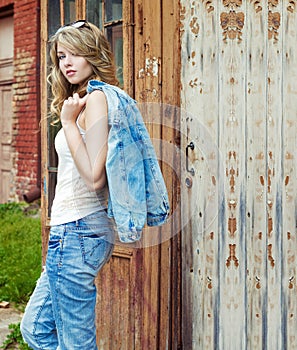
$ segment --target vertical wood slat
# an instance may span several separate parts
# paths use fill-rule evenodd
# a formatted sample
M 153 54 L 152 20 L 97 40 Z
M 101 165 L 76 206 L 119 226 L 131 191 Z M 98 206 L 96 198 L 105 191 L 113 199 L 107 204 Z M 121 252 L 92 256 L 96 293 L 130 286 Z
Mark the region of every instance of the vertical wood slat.
M 65 21 L 65 7 L 64 0 L 60 0 L 60 18 L 61 26 L 65 25 L 66 24 Z
M 195 329 L 192 325 L 193 315 L 200 320 L 200 313 L 195 313 L 197 305 L 193 303 L 193 294 L 195 290 L 193 287 L 193 280 L 192 276 L 193 272 L 193 243 L 191 234 L 192 230 L 192 223 L 190 211 L 192 203 L 191 196 L 191 192 L 186 191 L 184 182 L 181 182 L 182 192 L 182 203 L 181 210 L 183 214 L 181 218 L 182 236 L 182 276 L 183 280 L 182 285 L 182 337 L 183 347 L 186 349 L 192 349 L 192 343 L 195 342 Z M 187 1 L 181 1 L 181 63 L 182 91 L 181 102 L 185 104 L 190 114 L 191 109 L 191 104 L 192 90 L 189 91 L 187 83 L 191 73 L 190 68 L 192 66 L 187 65 L 187 59 L 191 56 L 188 48 L 189 24 L 190 21 L 189 16 L 190 7 Z M 187 128 L 191 128 L 186 124 L 187 114 L 181 111 L 181 168 L 182 178 L 186 171 L 185 166 L 186 161 L 184 151 L 190 141 L 187 137 Z M 199 331 L 196 334 L 199 338 Z M 186 66 L 189 70 L 189 71 L 185 69 Z
M 282 174 L 282 147 L 283 143 L 282 106 L 283 99 L 282 90 L 282 33 L 276 24 L 273 28 L 273 36 L 268 35 L 267 46 L 267 118 L 266 122 L 267 134 L 266 163 L 267 164 L 266 183 L 267 195 L 266 199 L 267 213 L 267 227 L 266 231 L 267 241 L 267 349 L 275 348 L 284 348 L 283 331 L 284 327 L 281 310 L 282 306 L 280 302 L 282 291 L 282 242 L 283 238 L 282 233 L 282 222 L 283 218 L 280 212 L 282 205 L 281 200 Z M 268 2 L 268 26 L 270 30 L 272 26 L 269 22 L 270 16 L 273 16 L 275 21 L 278 21 L 277 16 L 282 14 L 282 7 L 283 1 L 277 3 Z
M 150 2 L 146 2 L 135 1 L 134 9 L 137 36 L 135 38 L 135 97 L 138 102 L 160 102 L 161 94 L 161 90 L 159 84 L 160 71 L 161 43 L 160 37 L 161 29 L 161 18 L 160 3 L 155 1 Z M 158 348 L 159 310 L 159 289 L 160 249 L 159 245 L 151 245 L 146 239 L 148 235 L 144 233 L 144 238 L 143 261 L 143 283 L 147 287 L 143 289 L 142 316 L 142 325 L 141 348 Z M 160 138 L 160 130 L 157 125 L 147 125 L 151 138 Z M 145 121 L 149 114 L 149 108 L 147 105 L 143 116 Z M 154 60 L 158 60 L 157 71 L 153 73 L 153 65 Z M 153 230 L 154 237 L 158 235 L 158 228 Z M 151 16 L 154 18 L 154 22 L 150 21 Z
M 161 39 L 161 56 L 162 60 L 161 65 L 161 77 L 160 81 L 162 88 L 162 94 L 161 98 L 162 104 L 162 124 L 161 135 L 162 143 L 160 148 L 162 163 L 162 172 L 165 179 L 168 190 L 171 208 L 174 219 L 160 229 L 160 236 L 167 239 L 162 239 L 161 250 L 160 293 L 160 314 L 159 337 L 159 349 L 177 349 L 181 347 L 181 311 L 180 306 L 181 294 L 181 269 L 180 264 L 181 260 L 180 251 L 180 209 L 178 192 L 180 175 L 180 161 L 179 156 L 172 150 L 180 146 L 179 141 L 179 121 L 180 91 L 180 75 L 175 73 L 180 72 L 180 55 L 175 54 L 180 51 L 179 32 L 179 9 L 178 2 L 174 0 L 162 0 L 161 5 L 162 20 Z
M 168 152 L 166 145 L 176 141 L 177 136 L 175 127 L 178 121 L 174 119 L 175 115 L 166 115 L 166 109 L 162 104 L 169 104 L 174 106 L 179 105 L 179 74 L 173 74 L 180 69 L 173 53 L 178 51 L 179 42 L 176 36 L 178 29 L 178 21 L 179 15 L 177 2 L 169 0 L 165 1 L 134 1 L 135 25 L 135 98 L 143 107 L 143 115 L 162 167 L 163 173 L 170 196 L 171 208 L 175 207 L 177 201 L 175 192 L 173 171 L 178 172 L 178 167 L 173 167 L 177 162 L 171 146 Z M 143 330 L 141 348 L 168 348 L 175 346 L 172 342 L 180 340 L 178 328 L 179 312 L 178 300 L 173 297 L 179 297 L 179 271 L 173 271 L 174 267 L 179 268 L 178 237 L 170 241 L 171 233 L 174 235 L 179 226 L 177 207 L 174 220 L 164 227 L 146 230 L 143 235 L 143 243 L 146 248 L 143 251 L 143 284 L 146 286 L 143 291 L 142 313 L 143 317 L 142 322 Z
M 267 220 L 266 215 L 266 122 L 266 87 L 267 75 L 266 71 L 267 65 L 266 43 L 267 39 L 266 24 L 266 20 L 267 14 L 265 9 L 249 3 L 247 7 L 246 30 L 247 30 L 246 41 L 247 72 L 246 99 L 246 126 L 247 130 L 246 135 L 246 184 L 246 253 L 247 265 L 246 292 L 247 296 L 246 307 L 250 306 L 247 315 L 247 349 L 261 349 L 266 348 L 266 309 L 265 302 L 267 293 L 266 274 L 266 248 L 267 244 L 266 237 Z
M 96 280 L 97 292 L 96 318 L 97 330 L 98 348 L 106 350 L 110 349 L 121 349 L 126 350 L 134 348 L 135 344 L 135 332 L 137 328 L 135 321 L 137 318 L 136 312 L 133 307 L 140 294 L 135 284 L 136 277 L 134 268 L 137 264 L 136 251 L 122 248 L 117 246 L 109 263 L 105 265 Z
M 219 262 L 219 271 L 218 282 L 220 286 L 218 300 L 219 305 L 218 314 L 220 334 L 219 339 L 219 349 L 242 349 L 246 347 L 245 320 L 245 275 L 246 267 L 245 254 L 246 250 L 245 243 L 245 213 L 242 209 L 245 205 L 245 140 L 246 136 L 245 129 L 245 105 L 241 99 L 245 94 L 245 69 L 246 65 L 245 56 L 245 45 L 244 34 L 239 26 L 236 31 L 236 35 L 231 41 L 229 36 L 222 38 L 219 32 L 219 88 L 220 92 L 219 101 L 219 146 L 222 165 L 224 172 L 220 178 L 219 200 L 221 204 L 219 212 L 219 252 L 218 256 Z M 244 6 L 236 6 L 230 2 L 220 2 L 219 10 L 221 24 L 223 20 L 222 16 L 226 16 L 230 22 L 231 16 L 235 15 L 238 21 L 244 21 L 246 14 Z
M 217 337 L 216 320 L 216 297 L 219 285 L 217 277 L 218 261 L 217 257 L 218 253 L 218 206 L 217 187 L 220 175 L 218 171 L 219 165 L 217 137 L 218 133 L 218 85 L 217 70 L 218 65 L 217 38 L 218 24 L 217 19 L 218 13 L 217 7 L 206 3 L 199 5 L 195 2 L 182 1 L 181 5 L 182 75 L 183 79 L 182 94 L 182 118 L 181 133 L 182 173 L 186 174 L 181 179 L 182 190 L 184 195 L 182 199 L 182 246 L 183 252 L 182 263 L 183 285 L 182 293 L 183 313 L 183 345 L 185 349 L 215 349 Z M 185 169 L 186 161 L 185 151 L 190 142 L 194 142 L 195 148 L 189 151 L 189 168 L 195 166 L 195 175 L 191 174 Z
M 134 34 L 133 11 L 133 7 L 130 1 L 123 1 L 123 16 L 122 16 L 124 20 L 123 25 L 123 56 L 125 60 L 123 68 L 124 89 L 130 96 L 134 97 L 134 63 Z
M 76 3 L 76 16 L 77 20 L 84 19 L 86 18 L 86 1 L 84 0 L 77 0 Z
M 41 31 L 40 36 L 41 43 L 40 48 L 40 82 L 41 104 L 40 108 L 41 118 L 41 141 L 42 139 L 41 148 L 41 205 L 42 211 L 41 215 L 42 227 L 42 263 L 44 266 L 46 257 L 48 242 L 49 230 L 46 225 L 48 217 L 47 212 L 48 205 L 47 184 L 49 183 L 48 178 L 48 173 L 47 169 L 48 163 L 48 142 L 49 142 L 47 133 L 48 129 L 48 122 L 46 117 L 48 112 L 47 107 L 48 107 L 47 100 L 48 98 L 47 91 L 47 49 L 48 33 L 46 24 L 40 26 Z M 45 24 L 48 20 L 47 7 L 47 1 L 46 4 L 40 8 L 40 19 L 41 23 Z
M 296 3 L 292 2 L 283 8 L 282 15 L 283 48 L 282 52 L 283 58 L 283 137 L 282 166 L 283 170 L 282 189 L 282 214 L 284 218 L 282 224 L 283 257 L 282 261 L 283 273 L 282 279 L 283 293 L 281 301 L 283 308 L 283 317 L 286 328 L 283 332 L 286 340 L 286 345 L 288 349 L 297 349 L 297 337 L 296 333 L 297 325 L 297 309 L 296 294 L 297 282 L 296 278 L 297 274 L 297 269 L 296 254 L 297 248 L 296 225 L 296 197 L 297 193 L 296 188 L 296 181 L 297 177 L 296 166 L 296 146 L 297 124 L 296 93 L 297 95 L 297 58 L 296 35 L 297 22 Z

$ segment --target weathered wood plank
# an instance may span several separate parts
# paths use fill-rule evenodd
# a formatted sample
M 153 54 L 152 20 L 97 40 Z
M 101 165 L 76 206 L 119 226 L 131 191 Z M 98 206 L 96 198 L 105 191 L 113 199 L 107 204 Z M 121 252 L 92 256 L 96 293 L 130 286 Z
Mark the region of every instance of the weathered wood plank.
M 245 212 L 244 208 L 246 199 L 245 166 L 246 129 L 245 108 L 244 100 L 246 81 L 246 44 L 244 26 L 246 18 L 246 9 L 240 2 L 222 2 L 219 7 L 221 31 L 217 33 L 219 37 L 219 89 L 220 93 L 219 100 L 219 145 L 224 172 L 221 177 L 219 195 L 221 203 L 219 214 L 219 277 L 218 319 L 220 331 L 219 344 L 219 349 L 244 349 L 246 345 L 245 289 L 246 267 Z M 237 25 L 233 26 L 234 17 Z
M 185 110 L 182 120 L 182 144 L 183 150 L 190 141 L 199 144 L 199 122 L 203 121 L 219 141 L 220 160 L 223 170 L 217 180 L 219 212 L 217 224 L 211 232 L 217 241 L 206 240 L 210 232 L 203 226 L 203 235 L 199 232 L 202 222 L 201 218 L 208 212 L 201 204 L 209 199 L 207 192 L 209 173 L 203 171 L 204 166 L 196 150 L 189 155 L 190 165 L 200 176 L 190 176 L 187 171 L 184 156 L 182 167 L 182 180 L 187 180 L 191 187 L 182 186 L 183 210 L 183 271 L 184 311 L 184 335 L 192 338 L 185 343 L 188 348 L 243 349 L 277 349 L 296 348 L 296 280 L 296 261 L 293 253 L 296 249 L 296 173 L 295 162 L 296 140 L 296 107 L 293 102 L 296 97 L 296 1 L 221 1 L 181 1 L 182 45 L 182 106 Z M 206 295 L 202 280 L 214 272 L 211 281 L 212 286 L 217 286 L 213 299 Z M 214 333 L 209 332 L 209 324 L 202 319 L 204 314 L 213 315 Z M 207 95 L 206 88 L 211 81 L 217 84 L 217 100 L 215 93 Z M 213 65 L 208 53 L 213 51 L 218 57 Z M 209 14 L 213 14 L 213 23 L 208 22 Z M 208 344 L 203 335 L 211 336 Z M 213 113 L 215 104 L 219 113 Z M 212 102 L 206 98 L 212 95 Z M 209 57 L 205 62 L 202 56 Z M 200 93 L 195 90 L 199 85 Z
M 46 44 L 48 40 L 48 31 L 46 25 L 41 25 L 40 39 L 41 43 L 40 50 L 40 89 L 41 97 L 40 95 L 41 102 L 40 109 L 41 117 L 41 121 L 40 125 L 41 129 L 41 140 L 43 140 L 41 144 L 41 189 L 42 193 L 41 198 L 41 205 L 42 209 L 41 216 L 41 220 L 43 225 L 42 232 L 42 265 L 44 265 L 46 257 L 47 251 L 49 232 L 48 221 L 48 177 L 48 141 L 48 120 L 46 117 L 48 114 L 47 105 L 48 107 L 47 100 L 48 97 L 47 92 L 47 79 L 46 81 L 47 73 L 47 48 Z M 41 23 L 47 23 L 47 9 L 45 6 L 41 6 L 40 13 L 40 19 Z
M 162 59 L 161 66 L 162 107 L 160 113 L 162 126 L 161 131 L 161 144 L 158 148 L 161 153 L 161 160 L 162 172 L 168 189 L 172 216 L 168 224 L 161 228 L 160 233 L 162 243 L 160 247 L 160 261 L 161 265 L 160 278 L 160 316 L 159 349 L 167 349 L 180 348 L 182 343 L 181 334 L 181 310 L 180 306 L 181 294 L 181 288 L 180 223 L 180 198 L 178 189 L 180 186 L 180 159 L 179 154 L 175 151 L 180 145 L 180 116 L 179 112 L 180 102 L 180 75 L 175 73 L 180 71 L 180 54 L 175 54 L 180 51 L 179 28 L 179 5 L 177 1 L 173 0 L 163 0 L 161 3 L 162 19 L 162 26 L 161 37 L 162 47 L 161 55 Z M 171 27 L 171 31 L 166 29 Z
M 282 112 L 283 108 L 282 81 L 282 31 L 279 29 L 282 24 L 282 1 L 273 2 L 269 0 L 267 9 L 268 27 L 267 54 L 267 125 L 267 145 L 266 149 L 267 169 L 266 179 L 267 193 L 266 201 L 267 203 L 267 228 L 266 232 L 267 238 L 267 343 L 267 349 L 284 349 L 284 344 L 283 331 L 284 327 L 282 315 L 282 310 L 284 306 L 279 302 L 282 298 L 282 262 L 283 258 L 282 245 L 283 238 L 282 229 L 282 222 L 283 218 L 281 214 L 282 202 L 281 190 L 282 184 L 282 170 L 283 120 Z
M 98 345 L 99 349 L 121 349 L 126 350 L 134 348 L 135 344 L 135 330 L 134 321 L 135 317 L 134 302 L 134 297 L 137 296 L 138 291 L 135 285 L 135 275 L 133 269 L 137 264 L 136 257 L 136 251 L 124 249 L 117 246 L 109 263 L 104 266 L 103 269 L 96 279 L 97 295 L 96 316 Z
M 247 8 L 246 29 L 247 33 L 246 38 L 247 49 L 246 53 L 247 61 L 246 71 L 247 75 L 246 90 L 246 152 L 246 252 L 247 268 L 246 285 L 247 345 L 247 349 L 266 349 L 266 304 L 267 286 L 266 279 L 267 243 L 266 236 L 267 226 L 266 203 L 266 113 L 266 84 L 267 80 L 266 47 L 267 34 L 266 21 L 267 14 L 259 4 L 250 2 Z
M 296 106 L 297 86 L 297 48 L 296 44 L 297 30 L 297 21 L 296 2 L 291 2 L 287 1 L 283 6 L 282 12 L 283 16 L 282 23 L 283 51 L 282 49 L 283 61 L 283 91 L 282 95 L 283 101 L 283 134 L 282 169 L 283 173 L 281 186 L 282 194 L 282 238 L 283 244 L 282 249 L 283 253 L 282 266 L 282 283 L 283 293 L 281 303 L 283 305 L 282 312 L 282 317 L 285 323 L 283 331 L 284 343 L 288 349 L 297 349 L 297 337 L 296 333 L 297 325 L 297 310 L 296 293 L 297 283 L 296 279 L 297 273 L 297 267 L 296 254 L 297 250 L 296 227 L 296 182 L 297 178 L 296 165 L 297 110 Z
M 135 76 L 136 80 L 135 87 L 135 95 L 137 100 L 144 103 L 161 101 L 161 85 L 160 87 L 162 62 L 161 49 L 161 30 L 162 26 L 161 9 L 161 5 L 159 1 L 144 2 L 136 1 L 135 4 L 136 23 L 139 23 L 139 34 L 135 58 Z M 143 282 L 146 287 L 143 291 L 143 308 L 142 312 L 143 324 L 143 330 L 141 348 L 158 348 L 160 311 L 159 307 L 160 299 L 159 279 L 160 277 L 160 245 L 151 245 L 149 241 L 150 237 L 148 234 L 144 234 L 143 246 L 146 248 L 143 251 Z M 159 140 L 161 132 L 161 123 L 147 125 L 151 138 Z M 150 108 L 148 105 L 144 117 L 145 122 L 150 115 Z M 158 228 L 150 230 L 154 236 L 158 237 Z M 167 265 L 164 265 L 164 273 L 168 274 Z M 154 21 L 148 20 L 154 17 Z
M 181 5 L 182 71 L 182 108 L 182 123 L 181 127 L 182 137 L 181 147 L 182 157 L 182 224 L 183 232 L 182 236 L 183 260 L 183 346 L 187 349 L 215 349 L 218 334 L 216 322 L 216 298 L 219 286 L 217 273 L 218 265 L 218 204 L 219 156 L 217 145 L 219 105 L 218 74 L 218 36 L 217 7 L 208 3 L 183 1 Z M 186 168 L 186 149 L 190 142 L 194 142 L 194 149 L 188 148 L 188 168 L 195 168 L 195 174 L 191 174 Z

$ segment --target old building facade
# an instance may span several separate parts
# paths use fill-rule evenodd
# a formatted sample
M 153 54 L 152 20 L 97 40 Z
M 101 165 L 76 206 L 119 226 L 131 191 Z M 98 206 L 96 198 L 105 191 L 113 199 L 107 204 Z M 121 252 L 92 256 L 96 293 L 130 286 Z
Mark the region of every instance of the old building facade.
M 0 127 L 1 138 L 0 153 L 1 174 L 0 185 L 0 203 L 12 200 L 19 200 L 28 195 L 31 199 L 40 196 L 40 175 L 39 171 L 40 151 L 40 129 L 39 125 L 40 117 L 40 79 L 39 75 L 40 65 L 40 36 L 39 1 L 14 1 L 0 0 L 0 7 L 0 91 L 1 111 L 0 116 L 1 120 Z
M 48 38 L 60 26 L 85 17 L 106 31 L 115 55 L 122 87 L 138 101 L 158 155 L 170 197 L 171 215 L 169 222 L 160 229 L 146 229 L 140 248 L 117 243 L 112 258 L 98 277 L 97 328 L 99 348 L 104 350 L 133 349 L 227 349 L 296 349 L 297 306 L 296 299 L 297 248 L 296 229 L 296 157 L 297 111 L 296 107 L 297 77 L 297 3 L 293 0 L 256 1 L 252 0 L 179 0 L 88 0 L 8 1 L 0 0 L 0 37 L 1 147 L 1 198 L 18 199 L 28 191 L 29 199 L 37 198 L 41 189 L 42 211 L 43 259 L 46 255 L 51 203 L 54 194 L 57 160 L 52 145 L 57 130 L 50 126 L 46 118 L 49 98 L 46 80 L 49 61 L 47 47 Z M 14 41 L 14 46 L 3 44 L 3 37 Z

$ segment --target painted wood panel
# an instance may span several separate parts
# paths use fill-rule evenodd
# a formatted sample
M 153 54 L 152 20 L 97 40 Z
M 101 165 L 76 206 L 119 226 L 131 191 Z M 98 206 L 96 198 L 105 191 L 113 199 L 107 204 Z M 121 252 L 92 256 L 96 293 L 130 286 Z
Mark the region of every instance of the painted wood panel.
M 217 274 L 218 264 L 218 237 L 217 233 L 218 219 L 218 185 L 219 173 L 218 150 L 218 101 L 219 97 L 218 76 L 217 27 L 216 13 L 211 4 L 203 4 L 185 2 L 181 7 L 182 63 L 182 118 L 181 122 L 182 138 L 182 171 L 184 175 L 181 180 L 182 188 L 182 224 L 183 230 L 182 237 L 184 253 L 182 258 L 183 274 L 183 345 L 186 349 L 197 348 L 206 349 L 213 348 L 217 341 L 216 322 L 217 317 L 215 307 L 218 288 Z M 195 174 L 186 170 L 188 162 L 188 169 L 194 168 Z M 201 30 L 204 34 L 204 41 L 200 40 Z M 188 147 L 192 141 L 195 149 Z M 185 159 L 187 152 L 189 160 Z
M 297 268 L 296 253 L 297 249 L 296 238 L 296 181 L 297 177 L 296 164 L 296 142 L 297 126 L 296 105 L 297 83 L 297 56 L 296 43 L 297 35 L 296 31 L 297 25 L 297 5 L 295 1 L 285 2 L 285 7 L 283 11 L 283 17 L 281 29 L 283 46 L 282 50 L 283 62 L 283 85 L 282 94 L 283 98 L 282 125 L 283 134 L 282 163 L 283 174 L 281 183 L 282 213 L 285 218 L 282 222 L 282 239 L 283 245 L 282 249 L 283 253 L 282 263 L 283 269 L 282 278 L 283 294 L 282 292 L 283 317 L 286 323 L 286 332 L 284 335 L 288 349 L 297 349 L 297 312 L 296 291 L 297 283 L 296 278 Z
M 284 240 L 282 228 L 282 221 L 286 219 L 286 215 L 281 215 L 282 209 L 282 198 L 281 194 L 282 180 L 282 157 L 284 136 L 282 111 L 283 109 L 282 83 L 283 63 L 282 42 L 281 17 L 284 3 L 281 1 L 274 2 L 270 1 L 267 8 L 268 26 L 267 55 L 267 100 L 266 129 L 267 133 L 266 156 L 266 196 L 267 218 L 268 223 L 266 232 L 267 240 L 267 339 L 267 348 L 285 348 L 286 344 L 286 320 L 282 318 L 282 312 L 283 308 L 282 301 L 282 272 L 285 267 L 283 260 L 283 254 L 282 247 Z
M 11 84 L 6 84 L 2 86 L 0 84 L 0 151 L 0 203 L 5 203 L 11 198 L 12 176 L 12 131 L 12 89 Z
M 264 8 L 257 3 L 250 3 L 247 8 L 246 27 L 248 32 L 246 39 L 247 74 L 245 99 L 246 103 L 246 111 L 245 115 L 246 123 L 246 203 L 244 207 L 245 212 L 246 256 L 247 271 L 246 282 L 246 292 L 247 298 L 245 307 L 250 306 L 247 313 L 246 330 L 246 344 L 248 349 L 266 348 L 266 332 L 265 327 L 267 311 L 265 306 L 267 290 L 266 279 L 267 241 L 266 236 L 267 226 L 266 203 L 266 151 L 266 123 L 267 103 L 266 99 L 267 91 L 266 83 L 267 79 L 266 69 L 267 65 L 267 57 L 266 50 L 267 34 L 265 20 L 267 12 L 263 14 Z
M 296 95 L 296 1 L 255 1 L 227 0 L 191 1 L 181 0 L 182 79 L 181 105 L 184 112 L 181 119 L 183 157 L 181 182 L 182 186 L 183 312 L 183 342 L 187 349 L 296 349 L 296 343 L 296 283 L 295 279 L 296 267 L 296 168 L 295 164 L 296 138 L 296 107 L 293 100 Z M 191 142 L 195 145 L 191 148 L 187 147 Z
M 0 203 L 6 203 L 12 196 L 12 192 L 11 194 L 13 177 L 12 170 L 12 157 L 13 151 L 12 136 L 13 130 L 12 126 L 13 120 L 13 103 L 12 96 L 13 68 L 13 16 L 0 18 Z

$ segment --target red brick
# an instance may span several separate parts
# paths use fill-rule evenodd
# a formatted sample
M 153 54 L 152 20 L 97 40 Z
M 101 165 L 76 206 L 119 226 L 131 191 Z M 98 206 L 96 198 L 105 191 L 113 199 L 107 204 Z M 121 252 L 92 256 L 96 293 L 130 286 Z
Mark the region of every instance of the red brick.
M 37 162 L 39 127 L 39 97 L 37 93 L 39 90 L 39 82 L 37 78 L 39 74 L 37 65 L 39 57 L 38 46 L 39 48 L 39 38 L 38 13 L 39 1 L 35 0 L 0 0 L 0 8 L 13 4 L 14 14 L 14 79 L 13 90 L 14 94 L 13 101 L 13 119 L 12 123 L 13 135 L 14 159 L 15 187 L 14 191 L 21 199 L 24 192 L 37 185 L 38 160 Z

